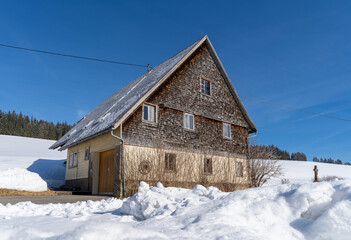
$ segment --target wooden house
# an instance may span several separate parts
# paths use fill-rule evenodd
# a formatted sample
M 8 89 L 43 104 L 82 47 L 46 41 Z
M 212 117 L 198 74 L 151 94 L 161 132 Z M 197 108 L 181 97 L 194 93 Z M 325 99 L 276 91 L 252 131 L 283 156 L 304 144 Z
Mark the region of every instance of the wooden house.
M 96 194 L 113 194 L 118 197 L 129 196 L 135 193 L 141 180 L 153 184 L 161 181 L 165 186 L 192 187 L 199 184 L 216 186 L 223 190 L 232 190 L 248 187 L 247 161 L 248 157 L 248 135 L 257 131 L 255 126 L 244 107 L 209 39 L 206 35 L 201 39 L 150 71 L 146 73 L 112 95 L 81 120 L 64 136 L 51 146 L 52 149 L 67 150 L 66 184 L 75 187 L 81 191 Z

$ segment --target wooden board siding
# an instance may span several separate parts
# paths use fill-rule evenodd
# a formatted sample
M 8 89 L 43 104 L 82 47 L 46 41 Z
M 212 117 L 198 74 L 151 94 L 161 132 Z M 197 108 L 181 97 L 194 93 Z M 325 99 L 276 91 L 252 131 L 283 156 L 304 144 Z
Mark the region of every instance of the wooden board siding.
M 99 153 L 111 149 L 115 147 L 119 144 L 119 141 L 115 138 L 111 136 L 110 132 L 104 134 L 89 140 L 81 143 L 75 146 L 68 149 L 67 154 L 67 160 L 69 156 L 69 153 L 77 151 L 78 153 L 78 166 L 74 168 L 70 168 L 66 164 L 66 174 L 65 179 L 68 180 L 88 178 L 89 176 L 89 167 L 94 168 L 92 164 L 92 159 L 93 153 Z M 86 147 L 90 147 L 91 156 L 89 160 L 84 160 L 85 151 Z M 114 135 L 121 136 L 120 127 L 114 131 Z
M 247 153 L 247 147 L 248 125 L 227 86 L 224 80 L 205 45 L 179 70 L 158 90 L 149 98 L 146 102 L 158 105 L 158 122 L 153 124 L 142 121 L 142 109 L 140 106 L 129 119 L 123 124 L 123 134 L 126 144 L 151 147 L 159 147 L 169 149 L 185 150 L 195 152 L 210 152 L 219 155 L 228 155 L 226 154 L 245 156 Z M 195 131 L 186 131 L 183 126 L 183 113 L 189 113 L 195 115 Z M 209 96 L 201 93 L 200 82 L 200 78 L 205 78 L 211 80 L 211 95 Z M 224 139 L 223 134 L 223 122 L 231 124 L 231 139 Z
M 100 156 L 99 177 L 99 192 L 102 193 L 113 193 L 114 189 L 114 156 L 115 150 L 113 149 L 108 151 L 102 152 L 101 151 Z
M 241 158 L 229 157 L 180 151 L 159 149 L 153 148 L 125 145 L 125 167 L 127 187 L 127 197 L 131 191 L 134 192 L 136 186 L 132 186 L 133 190 L 129 189 L 131 187 L 127 182 L 132 182 L 145 181 L 149 183 L 162 182 L 165 186 L 188 187 L 192 187 L 197 184 L 201 184 L 205 186 L 216 186 L 225 191 L 232 191 L 236 189 L 241 189 L 248 186 L 248 160 Z M 166 167 L 166 154 L 174 154 L 176 163 L 174 171 L 169 171 Z M 211 159 L 212 163 L 212 168 L 210 172 L 205 172 L 204 165 L 205 159 Z M 236 172 L 237 163 L 241 163 L 243 167 L 243 175 L 237 177 Z M 148 168 L 146 172 L 140 167 L 148 163 Z

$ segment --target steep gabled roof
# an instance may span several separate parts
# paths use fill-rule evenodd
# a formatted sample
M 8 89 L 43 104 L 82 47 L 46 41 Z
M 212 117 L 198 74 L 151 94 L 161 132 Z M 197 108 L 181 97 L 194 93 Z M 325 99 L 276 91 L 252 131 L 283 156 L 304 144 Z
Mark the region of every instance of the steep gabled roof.
M 256 132 L 256 128 L 254 124 L 245 109 L 225 71 L 207 36 L 201 39 L 171 58 L 135 80 L 115 93 L 93 110 L 81 120 L 67 133 L 49 148 L 54 149 L 61 147 L 60 150 L 63 150 L 82 142 L 109 131 L 117 127 L 127 119 L 140 105 L 148 97 L 173 73 L 205 42 L 208 48 L 227 84 L 234 98 L 237 103 L 250 127 L 250 132 Z

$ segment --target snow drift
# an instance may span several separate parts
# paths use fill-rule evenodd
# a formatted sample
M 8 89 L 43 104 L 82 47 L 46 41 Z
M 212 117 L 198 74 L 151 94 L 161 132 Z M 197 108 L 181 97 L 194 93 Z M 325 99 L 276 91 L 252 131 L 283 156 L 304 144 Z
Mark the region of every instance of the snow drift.
M 230 238 L 234 236 L 238 239 L 348 239 L 351 232 L 351 181 L 341 181 L 314 183 L 299 185 L 284 185 L 258 188 L 230 193 L 223 193 L 212 187 L 206 189 L 200 185 L 192 190 L 173 188 L 147 188 L 146 184 L 142 183 L 138 193 L 124 202 L 121 209 L 121 213 L 133 215 L 138 220 L 145 220 L 155 218 L 173 222 L 174 225 L 183 226 L 183 230 L 195 234 L 206 230 L 206 238 Z M 187 233 L 184 237 L 190 237 Z
M 19 237 L 27 239 L 45 238 L 64 239 L 93 239 L 103 235 L 105 239 L 135 239 L 265 239 L 331 239 L 336 240 L 349 239 L 351 232 L 351 180 L 339 180 L 330 182 L 299 184 L 289 184 L 263 187 L 228 193 L 222 192 L 213 187 L 205 188 L 199 185 L 193 189 L 171 188 L 165 188 L 160 184 L 156 187 L 150 187 L 145 183 L 140 184 L 139 192 L 132 197 L 122 200 L 112 199 L 95 202 L 90 201 L 72 204 L 58 204 L 38 205 L 30 203 L 19 203 L 15 205 L 0 205 L 0 232 L 5 233 L 7 239 Z M 37 224 L 44 221 L 46 224 Z
M 9 169 L 5 171 L 0 171 L 0 188 L 21 190 L 37 192 L 44 191 L 48 190 L 47 189 L 47 183 L 36 173 L 30 172 L 24 169 L 15 168 L 13 169 Z
M 62 186 L 65 182 L 65 165 L 66 151 L 60 152 L 47 149 L 56 141 L 49 140 L 14 136 L 0 135 L 0 188 L 33 191 L 45 191 L 48 187 L 52 188 Z

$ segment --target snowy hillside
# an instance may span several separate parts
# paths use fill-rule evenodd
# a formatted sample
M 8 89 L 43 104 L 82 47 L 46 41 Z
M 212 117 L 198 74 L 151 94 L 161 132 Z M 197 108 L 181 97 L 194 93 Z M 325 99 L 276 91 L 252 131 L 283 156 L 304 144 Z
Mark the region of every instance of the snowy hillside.
M 66 158 L 66 151 L 59 152 L 47 149 L 56 141 L 40 139 L 14 136 L 0 135 L 0 188 L 4 188 L 31 191 L 45 191 L 47 188 L 47 184 L 50 187 L 55 187 L 64 184 L 65 167 L 64 162 Z
M 343 165 L 333 164 L 314 162 L 292 161 L 279 161 L 279 164 L 283 167 L 284 175 L 277 179 L 271 179 L 268 183 L 269 185 L 280 184 L 282 179 L 288 179 L 292 183 L 302 183 L 311 182 L 314 176 L 313 168 L 316 164 L 318 168 L 318 176 L 320 177 L 335 176 L 339 178 L 345 178 L 343 179 L 350 178 L 351 180 L 351 166 L 347 165 Z
M 102 239 L 135 239 L 206 239 L 269 240 L 301 240 L 328 239 L 337 240 L 350 239 L 351 229 L 351 180 L 346 180 L 329 182 L 301 184 L 288 184 L 251 189 L 229 193 L 224 193 L 213 187 L 205 188 L 198 185 L 194 189 L 168 188 L 163 188 L 161 184 L 156 187 L 150 187 L 145 183 L 141 183 L 138 194 L 125 200 L 110 199 L 94 202 L 90 201 L 71 204 L 56 204 L 38 205 L 27 202 L 4 206 L 0 204 L 0 225 L 1 239 Z

